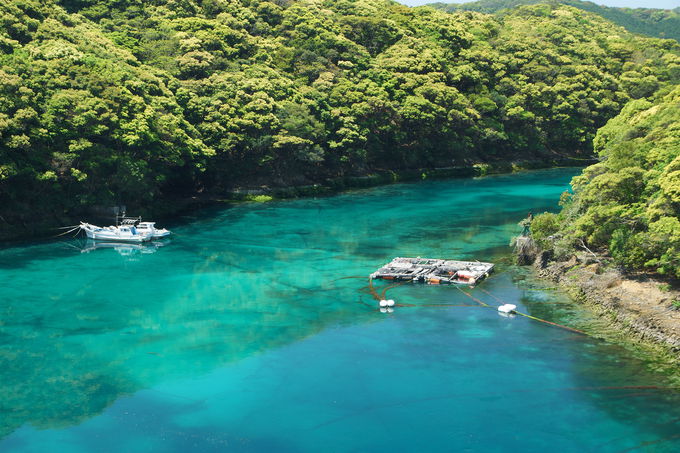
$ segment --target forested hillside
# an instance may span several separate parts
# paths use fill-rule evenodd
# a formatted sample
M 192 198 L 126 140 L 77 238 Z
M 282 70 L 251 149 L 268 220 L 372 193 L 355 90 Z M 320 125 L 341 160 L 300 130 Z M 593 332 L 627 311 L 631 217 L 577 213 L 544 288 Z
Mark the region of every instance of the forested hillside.
M 574 195 L 563 199 L 564 206 L 560 215 L 546 214 L 537 217 L 531 225 L 535 237 L 543 247 L 553 249 L 558 256 L 569 254 L 575 248 L 608 251 L 616 262 L 630 269 L 644 269 L 680 278 L 680 86 L 669 91 L 664 89 L 655 100 L 640 99 L 629 103 L 620 114 L 599 131 L 595 140 L 595 148 L 603 161 L 586 169 L 583 174 L 573 180 Z
M 33 226 L 40 219 L 56 225 L 97 206 L 125 203 L 134 211 L 161 200 L 202 193 L 219 194 L 236 186 L 308 184 L 343 175 L 361 175 L 377 169 L 404 169 L 466 165 L 490 161 L 591 155 L 594 134 L 631 99 L 644 99 L 680 79 L 680 45 L 674 41 L 637 37 L 595 15 L 571 7 L 538 5 L 518 8 L 500 18 L 471 12 L 451 14 L 427 8 L 410 8 L 385 0 L 275 0 L 112 0 L 106 1 L 0 0 L 0 231 Z
M 603 6 L 589 1 L 573 0 L 480 0 L 462 4 L 436 3 L 429 4 L 433 7 L 450 12 L 463 11 L 473 11 L 487 13 L 495 13 L 502 10 L 522 5 L 532 5 L 541 3 L 562 4 L 571 6 L 600 15 L 606 19 L 624 27 L 629 31 L 654 37 L 670 38 L 680 41 L 680 8 L 669 10 L 646 8 L 628 8 Z

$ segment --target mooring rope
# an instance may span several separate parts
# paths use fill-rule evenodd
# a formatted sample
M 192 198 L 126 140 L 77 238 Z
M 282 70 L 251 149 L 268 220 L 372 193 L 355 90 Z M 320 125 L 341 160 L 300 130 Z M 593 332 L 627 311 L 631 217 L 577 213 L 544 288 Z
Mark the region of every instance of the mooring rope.
M 528 314 L 520 312 L 514 309 L 513 312 L 524 317 L 544 323 L 558 327 L 577 333 L 584 335 L 588 334 L 578 329 L 556 323 L 532 316 Z M 504 305 L 508 303 L 506 302 L 487 291 L 482 288 L 480 288 L 481 291 L 490 296 L 497 301 Z
M 476 298 L 470 294 L 464 291 L 457 285 L 454 286 L 461 292 L 476 302 L 480 305 L 486 307 L 490 307 L 489 305 L 480 300 Z
M 480 290 L 494 299 L 498 302 L 502 304 L 506 304 L 506 302 L 497 297 L 491 293 L 487 291 L 482 288 L 479 288 Z
M 373 281 L 369 276 L 369 283 L 368 287 L 371 295 L 373 296 L 375 300 L 379 301 L 381 300 L 380 297 L 375 289 L 373 285 Z
M 411 304 L 407 305 L 399 304 L 395 305 L 400 307 L 403 306 L 424 307 L 480 307 L 479 305 L 475 304 L 453 304 L 444 303 L 440 304 Z
M 392 284 L 384 288 L 381 294 L 381 299 L 379 300 L 382 300 L 386 298 L 386 294 L 388 290 L 402 285 L 406 283 L 410 283 L 407 281 L 403 281 L 398 283 Z
M 515 310 L 513 310 L 513 313 L 533 320 L 583 335 L 588 335 L 587 333 L 577 329 L 543 319 Z M 384 300 L 389 289 L 408 283 L 407 281 L 397 283 L 389 285 L 383 289 L 381 294 L 378 293 L 373 285 L 373 281 L 370 277 L 368 289 L 370 293 L 376 301 Z M 454 285 L 458 290 L 478 304 L 480 306 L 488 308 L 493 308 L 492 306 L 473 296 L 459 287 L 458 285 Z M 440 307 L 449 306 L 471 306 L 466 304 L 462 305 L 458 304 L 400 304 L 395 305 L 400 307 L 417 306 L 436 306 Z M 480 290 L 494 299 L 505 306 L 506 302 L 480 287 Z M 344 277 L 348 279 L 353 277 Z
M 528 318 L 534 320 L 564 329 L 583 335 L 588 335 L 586 332 L 567 326 L 556 323 L 539 318 L 520 312 L 515 310 L 514 313 Z
M 332 280 L 331 281 L 331 282 L 335 282 L 340 280 L 349 279 L 364 279 L 367 277 L 363 276 L 346 276 L 348 277 L 343 277 Z
M 80 225 L 77 226 L 67 231 L 51 237 L 54 238 L 62 236 L 70 233 L 76 230 L 80 229 Z

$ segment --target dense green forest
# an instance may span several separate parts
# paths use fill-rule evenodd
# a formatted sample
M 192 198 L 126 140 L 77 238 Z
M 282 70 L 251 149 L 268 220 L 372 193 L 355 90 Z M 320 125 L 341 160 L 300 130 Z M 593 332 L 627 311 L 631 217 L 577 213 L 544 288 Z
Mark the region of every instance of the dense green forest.
M 610 253 L 616 262 L 630 269 L 644 269 L 680 278 L 680 85 L 670 91 L 662 90 L 654 100 L 642 99 L 630 102 L 619 115 L 599 131 L 595 140 L 595 148 L 603 161 L 589 167 L 571 183 L 575 194 L 563 196 L 563 211 L 558 215 L 546 213 L 536 217 L 532 223 L 533 235 L 543 247 L 554 250 L 558 256 L 565 256 L 575 248 L 601 250 Z
M 235 187 L 280 186 L 322 182 L 329 178 L 368 174 L 373 171 L 473 165 L 485 162 L 591 156 L 595 133 L 629 101 L 650 98 L 661 88 L 680 81 L 680 46 L 676 41 L 638 37 L 597 16 L 572 7 L 553 5 L 523 6 L 498 17 L 471 12 L 451 14 L 425 7 L 412 9 L 388 0 L 228 0 L 0 0 L 0 232 L 28 229 L 40 223 L 59 225 L 85 214 L 93 207 L 124 203 L 134 211 L 180 197 L 224 193 Z
M 434 3 L 430 4 L 432 7 L 450 12 L 463 11 L 474 11 L 493 14 L 506 9 L 522 5 L 532 5 L 542 3 L 564 4 L 597 14 L 615 23 L 624 27 L 629 31 L 650 36 L 675 39 L 680 41 L 680 8 L 669 10 L 646 8 L 630 8 L 608 7 L 587 1 L 575 0 L 481 0 L 462 4 Z

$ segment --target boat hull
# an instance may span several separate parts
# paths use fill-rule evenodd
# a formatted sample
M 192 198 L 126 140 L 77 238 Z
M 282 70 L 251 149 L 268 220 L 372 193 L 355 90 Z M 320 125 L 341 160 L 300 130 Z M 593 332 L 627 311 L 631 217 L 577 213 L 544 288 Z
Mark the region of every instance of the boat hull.
M 152 238 L 155 239 L 161 239 L 170 236 L 171 232 L 167 230 L 161 231 L 157 230 L 152 234 Z
M 137 238 L 133 237 L 124 237 L 108 235 L 102 235 L 94 233 L 87 234 L 88 238 L 98 241 L 103 241 L 125 243 L 141 243 L 150 241 L 152 239 L 149 237 L 141 237 Z

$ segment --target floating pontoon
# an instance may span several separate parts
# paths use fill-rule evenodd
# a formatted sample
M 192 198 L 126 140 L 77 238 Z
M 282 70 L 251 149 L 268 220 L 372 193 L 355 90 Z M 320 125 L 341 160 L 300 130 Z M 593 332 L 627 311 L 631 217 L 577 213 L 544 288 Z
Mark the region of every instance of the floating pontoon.
M 419 282 L 430 284 L 454 284 L 473 285 L 489 275 L 494 267 L 492 263 L 435 259 L 398 257 L 369 276 L 373 279 L 378 279 Z

